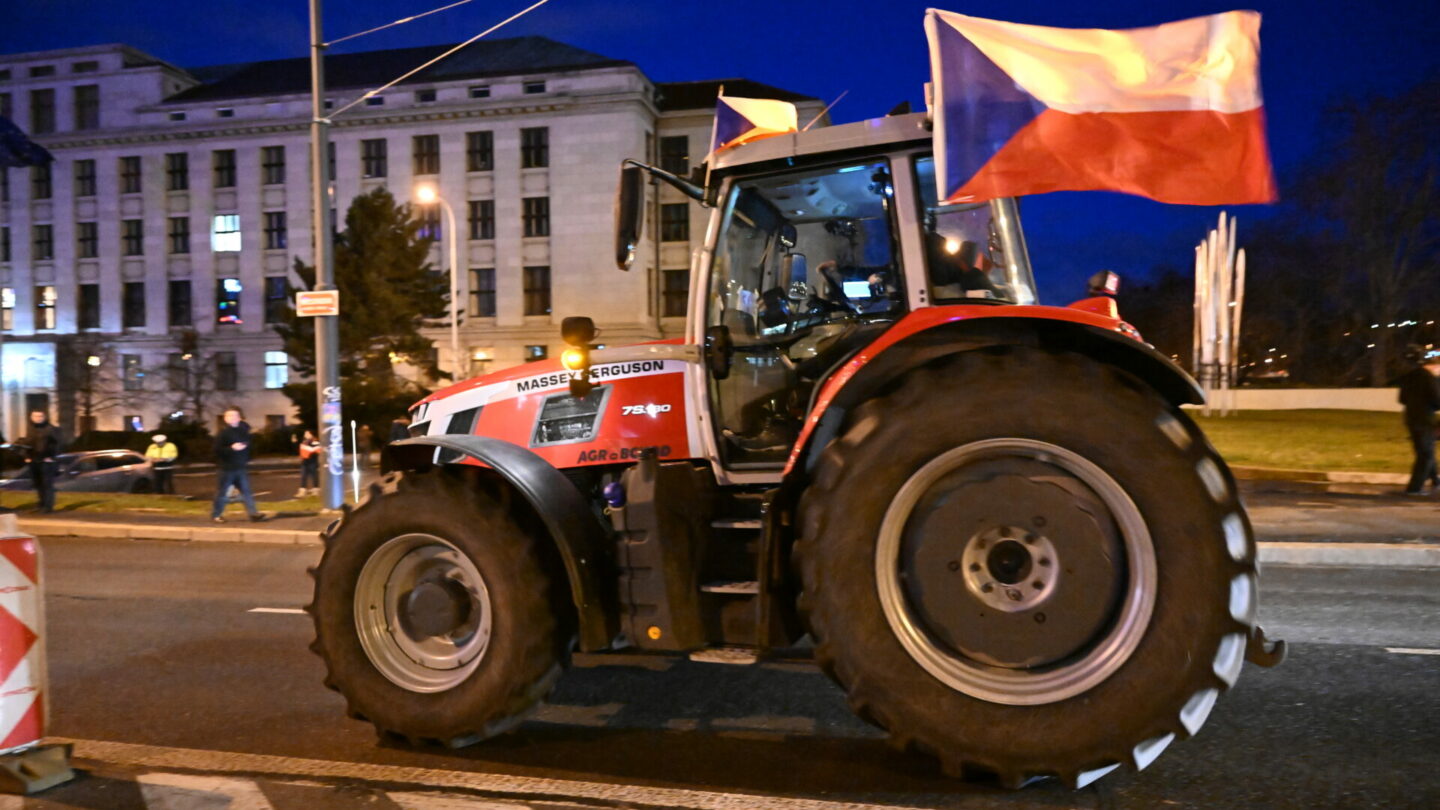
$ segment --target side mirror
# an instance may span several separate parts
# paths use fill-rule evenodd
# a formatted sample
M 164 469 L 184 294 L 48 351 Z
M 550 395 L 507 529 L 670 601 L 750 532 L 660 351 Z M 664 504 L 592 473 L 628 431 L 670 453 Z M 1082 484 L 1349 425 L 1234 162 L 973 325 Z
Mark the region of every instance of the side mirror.
M 628 270 L 632 264 L 641 235 L 643 222 L 644 186 L 643 170 L 637 167 L 629 166 L 621 168 L 615 201 L 615 255 L 617 266 L 622 270 Z

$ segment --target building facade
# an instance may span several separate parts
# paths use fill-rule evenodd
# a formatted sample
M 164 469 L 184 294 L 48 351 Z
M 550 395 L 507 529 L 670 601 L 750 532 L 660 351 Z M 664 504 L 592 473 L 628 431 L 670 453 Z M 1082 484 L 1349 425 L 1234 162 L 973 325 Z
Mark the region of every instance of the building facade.
M 167 414 L 212 417 L 227 404 L 239 404 L 255 426 L 291 423 L 295 409 L 279 389 L 293 375 L 272 325 L 298 282 L 292 263 L 312 261 L 308 62 L 304 58 L 183 70 L 123 44 L 0 56 L 0 111 L 56 157 L 49 167 L 0 171 L 0 317 L 6 436 L 20 431 L 26 410 L 46 409 L 69 429 L 151 429 Z M 704 213 L 668 189 L 655 188 L 635 271 L 621 274 L 613 265 L 612 210 L 617 167 L 624 157 L 646 158 L 687 174 L 707 149 L 718 82 L 654 84 L 636 66 L 536 36 L 479 43 L 377 95 L 365 93 L 446 50 L 441 46 L 330 56 L 327 61 L 332 197 L 341 226 L 350 199 L 383 185 L 404 203 L 423 185 L 433 186 L 456 214 L 461 353 L 451 356 L 448 326 L 433 333 L 441 368 L 474 375 L 546 356 L 558 346 L 558 323 L 569 314 L 591 315 L 611 343 L 656 339 L 681 328 L 691 252 L 704 237 Z M 743 80 L 727 80 L 729 95 L 764 95 L 797 101 L 802 120 L 819 112 L 819 101 Z M 431 264 L 446 273 L 449 237 L 432 205 L 421 210 L 437 238 Z

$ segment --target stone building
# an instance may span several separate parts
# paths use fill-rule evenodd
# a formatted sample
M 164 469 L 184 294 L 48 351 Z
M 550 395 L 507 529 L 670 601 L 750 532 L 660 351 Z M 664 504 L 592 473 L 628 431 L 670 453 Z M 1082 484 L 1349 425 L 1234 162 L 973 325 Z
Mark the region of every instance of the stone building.
M 0 111 L 56 156 L 49 168 L 0 170 L 0 279 L 4 431 L 14 436 L 27 409 L 44 408 L 73 429 L 151 429 L 167 414 L 239 404 L 256 427 L 293 421 L 291 402 L 278 390 L 293 373 L 269 324 L 294 286 L 293 260 L 311 261 L 308 60 L 302 58 L 185 69 L 121 44 L 0 56 Z M 612 344 L 675 335 L 681 327 L 690 255 L 704 235 L 705 212 L 657 185 L 635 271 L 623 274 L 613 267 L 612 206 L 618 164 L 625 157 L 645 158 L 685 173 L 704 158 L 719 81 L 655 84 L 635 65 L 537 36 L 482 41 L 378 95 L 364 94 L 445 51 L 446 45 L 334 55 L 327 59 L 327 109 L 364 99 L 332 118 L 330 158 L 339 218 L 355 196 L 382 185 L 406 202 L 421 184 L 433 185 L 457 216 L 462 357 L 451 357 L 447 328 L 434 333 L 441 368 L 480 373 L 547 356 L 558 345 L 558 324 L 565 315 L 590 314 Z M 821 111 L 820 101 L 746 80 L 730 79 L 726 93 L 795 100 L 803 122 Z M 447 238 L 433 205 L 434 268 L 447 273 Z

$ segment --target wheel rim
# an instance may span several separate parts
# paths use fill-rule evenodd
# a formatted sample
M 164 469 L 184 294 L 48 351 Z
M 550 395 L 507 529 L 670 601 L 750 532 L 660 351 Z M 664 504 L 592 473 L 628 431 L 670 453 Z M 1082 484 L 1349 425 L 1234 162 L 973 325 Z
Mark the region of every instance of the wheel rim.
M 491 600 L 483 577 L 468 555 L 448 541 L 430 534 L 407 534 L 387 540 L 367 559 L 356 582 L 354 613 L 359 639 L 370 662 L 390 681 L 412 692 L 440 692 L 464 682 L 476 669 L 486 653 L 491 637 Z
M 974 442 L 947 451 L 920 468 L 898 490 L 882 521 L 875 556 L 876 589 L 888 624 L 909 655 L 930 674 L 954 690 L 982 700 L 1009 705 L 1036 705 L 1061 701 L 1091 689 L 1113 674 L 1133 653 L 1147 629 L 1154 606 L 1157 576 L 1154 547 L 1143 517 L 1123 488 L 1093 462 L 1060 446 L 1030 439 L 1004 438 Z M 1064 655 L 1038 666 L 1004 665 L 982 650 L 941 640 L 975 632 L 976 615 L 999 617 L 992 621 L 1012 621 L 1026 615 L 1044 623 L 1046 605 L 1061 605 L 1068 592 L 1072 603 L 1094 613 L 1098 605 L 1075 601 L 1086 585 L 1085 577 L 1065 577 L 1064 568 L 1106 558 L 1105 549 L 1092 549 L 1091 537 L 1048 536 L 1000 520 L 991 525 L 941 527 L 920 539 L 926 556 L 914 550 L 913 524 L 925 525 L 928 505 L 944 502 L 971 484 L 963 476 L 1008 463 L 1026 472 L 1014 480 L 1040 480 L 1069 494 L 1077 514 L 1090 513 L 1102 532 L 1107 525 L 1121 552 L 1110 564 L 1116 580 L 1114 602 L 1071 632 L 1077 640 L 1093 625 L 1095 632 Z M 946 591 L 916 586 L 914 561 L 936 559 L 938 555 L 950 558 L 946 565 L 956 584 Z M 936 616 L 936 599 L 950 606 L 962 603 L 976 610 L 974 614 Z M 996 474 L 982 481 L 987 485 L 1005 476 Z M 1016 584 L 1018 596 L 1003 593 Z M 939 575 L 929 573 L 929 582 L 939 582 Z

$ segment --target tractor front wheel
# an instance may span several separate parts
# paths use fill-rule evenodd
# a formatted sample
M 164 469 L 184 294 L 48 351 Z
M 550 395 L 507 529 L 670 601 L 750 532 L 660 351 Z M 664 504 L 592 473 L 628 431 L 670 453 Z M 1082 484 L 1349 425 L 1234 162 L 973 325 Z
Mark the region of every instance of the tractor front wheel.
M 1219 694 L 1235 683 L 1255 616 L 1256 572 L 1253 539 L 1228 471 L 1189 419 L 1135 379 L 1084 357 L 1016 348 L 960 355 L 911 374 L 887 395 L 859 407 L 826 451 L 800 504 L 801 535 L 795 550 L 803 586 L 801 604 L 817 643 L 817 659 L 846 690 L 856 711 L 888 730 L 898 745 L 937 754 L 948 773 L 989 772 L 1011 787 L 1048 775 L 1080 787 L 1124 764 L 1143 769 L 1174 740 L 1198 732 Z

